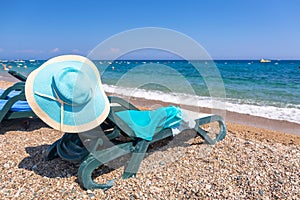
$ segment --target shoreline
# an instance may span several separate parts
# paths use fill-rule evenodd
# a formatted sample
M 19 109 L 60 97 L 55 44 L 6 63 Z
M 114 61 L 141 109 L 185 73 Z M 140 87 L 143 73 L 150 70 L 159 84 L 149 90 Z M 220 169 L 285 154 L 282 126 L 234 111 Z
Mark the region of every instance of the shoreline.
M 226 116 L 223 116 L 226 123 L 232 123 L 236 124 L 243 125 L 275 131 L 291 134 L 296 134 L 294 135 L 300 136 L 300 124 L 292 122 L 281 120 L 270 119 L 258 116 L 255 116 L 247 114 L 238 113 L 230 111 L 226 111 L 214 110 L 215 113 L 226 113 Z M 115 95 L 123 98 L 128 100 L 138 107 L 146 108 L 150 105 L 155 105 L 150 108 L 156 108 L 160 106 L 177 105 L 169 102 L 164 102 L 156 100 L 151 100 L 140 98 L 135 97 L 129 98 L 125 96 Z M 202 107 L 184 106 L 187 110 L 198 110 L 203 113 L 211 113 L 211 109 Z M 106 93 L 109 95 L 114 95 L 110 93 Z
M 220 113 L 223 117 L 226 123 L 230 123 L 248 126 L 257 128 L 261 128 L 273 131 L 276 131 L 289 134 L 294 134 L 300 137 L 300 124 L 283 120 L 278 120 L 266 118 L 258 116 L 253 116 L 253 115 L 234 112 L 230 111 L 226 111 L 214 110 L 214 113 Z M 160 101 L 156 100 L 152 100 L 134 97 L 128 98 L 130 97 L 120 95 L 116 95 L 111 93 L 106 92 L 107 95 L 112 95 L 121 97 L 128 100 L 138 107 L 145 108 L 149 108 L 149 104 L 151 109 L 155 109 L 160 106 L 177 105 L 173 103 Z M 184 105 L 185 109 L 192 110 L 197 110 L 203 113 L 211 113 L 212 109 L 203 107 L 198 107 L 188 106 Z M 4 89 L 16 83 L 12 81 L 0 80 L 0 89 Z M 225 116 L 222 115 L 226 112 Z

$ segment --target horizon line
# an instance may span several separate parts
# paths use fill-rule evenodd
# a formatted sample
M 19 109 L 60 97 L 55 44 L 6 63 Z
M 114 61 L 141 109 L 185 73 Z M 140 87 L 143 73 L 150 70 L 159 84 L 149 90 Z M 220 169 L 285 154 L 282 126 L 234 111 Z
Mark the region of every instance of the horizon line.
M 138 59 L 133 59 L 129 58 L 131 59 L 117 59 L 113 60 L 109 59 L 103 59 L 99 60 L 95 59 L 92 59 L 92 61 L 259 61 L 264 58 L 256 59 L 188 59 L 190 60 L 182 59 L 160 59 L 162 58 L 154 59 L 144 59 L 136 58 Z M 38 61 L 43 61 L 51 59 L 19 59 L 21 58 L 15 59 L 1 59 L 0 57 L 0 62 L 6 61 L 4 62 L 17 61 L 27 61 L 31 60 Z M 300 59 L 300 58 L 296 59 L 268 59 L 266 60 L 275 61 L 299 61 Z

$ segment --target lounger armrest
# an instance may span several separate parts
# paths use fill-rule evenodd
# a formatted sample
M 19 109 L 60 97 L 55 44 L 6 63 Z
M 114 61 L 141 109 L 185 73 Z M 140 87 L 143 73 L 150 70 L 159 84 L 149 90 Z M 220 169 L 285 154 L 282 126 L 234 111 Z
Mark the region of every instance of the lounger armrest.
M 26 77 L 18 72 L 17 72 L 13 70 L 9 70 L 8 73 L 21 81 L 25 82 L 27 79 L 27 77 Z
M 0 97 L 0 99 L 6 99 L 9 93 L 13 91 L 22 91 L 20 92 L 24 91 L 25 85 L 25 83 L 23 82 L 18 82 L 16 83 L 12 86 L 8 88 L 4 91 Z
M 128 110 L 140 110 L 132 104 L 125 100 L 121 98 L 114 96 L 108 96 L 108 98 L 111 104 L 115 103 L 118 104 Z
M 213 115 L 209 116 L 201 118 L 195 120 L 196 124 L 194 129 L 196 130 L 197 134 L 198 134 L 210 144 L 212 145 L 219 141 L 223 140 L 225 138 L 226 134 L 226 125 L 222 117 L 217 115 Z M 219 124 L 220 131 L 219 132 L 215 139 L 213 139 L 207 135 L 206 131 L 199 126 L 210 123 L 212 122 L 218 122 Z

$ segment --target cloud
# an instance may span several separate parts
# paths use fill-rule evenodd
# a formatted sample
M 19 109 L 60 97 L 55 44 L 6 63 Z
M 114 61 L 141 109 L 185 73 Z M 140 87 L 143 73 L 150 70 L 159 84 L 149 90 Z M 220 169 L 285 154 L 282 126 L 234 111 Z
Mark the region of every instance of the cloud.
M 120 52 L 120 48 L 110 48 L 110 52 L 115 54 Z
M 37 53 L 38 51 L 30 49 L 25 49 L 21 50 L 16 50 L 17 53 Z
M 20 53 L 29 54 L 27 53 L 36 54 L 43 54 L 46 52 L 43 50 L 39 50 L 27 49 L 24 49 L 20 50 L 15 50 L 16 53 Z
M 72 53 L 80 53 L 82 52 L 78 49 L 74 49 L 73 48 Z
M 0 52 L 3 52 L 5 50 L 2 48 L 0 48 Z
M 53 53 L 59 52 L 60 51 L 59 48 L 55 47 L 57 48 L 55 48 L 52 50 L 50 51 Z
M 91 59 L 97 59 L 101 60 L 102 59 L 107 60 L 114 59 L 122 54 L 122 49 L 115 47 L 106 47 L 104 48 L 97 48 L 88 51 L 88 54 Z

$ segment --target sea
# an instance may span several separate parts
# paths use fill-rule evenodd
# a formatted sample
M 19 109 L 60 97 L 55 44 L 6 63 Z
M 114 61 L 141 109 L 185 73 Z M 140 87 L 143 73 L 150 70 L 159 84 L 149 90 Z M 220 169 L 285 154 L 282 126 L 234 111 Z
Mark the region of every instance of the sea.
M 179 104 L 192 104 L 202 107 L 223 109 L 229 111 L 278 120 L 284 120 L 300 124 L 300 61 L 296 60 L 272 60 L 271 62 L 263 63 L 258 60 L 224 60 L 204 61 L 168 60 L 125 60 L 105 61 L 93 60 L 100 72 L 103 85 L 106 92 L 115 93 L 127 96 L 163 101 Z M 3 69 L 4 64 L 7 69 L 14 70 L 26 76 L 32 71 L 43 64 L 46 60 L 17 60 L 13 61 L 3 60 L 0 63 L 0 80 L 10 80 L 8 71 Z

